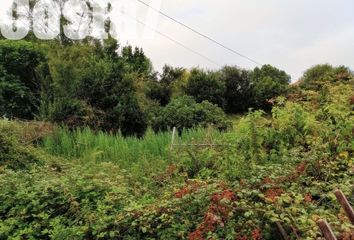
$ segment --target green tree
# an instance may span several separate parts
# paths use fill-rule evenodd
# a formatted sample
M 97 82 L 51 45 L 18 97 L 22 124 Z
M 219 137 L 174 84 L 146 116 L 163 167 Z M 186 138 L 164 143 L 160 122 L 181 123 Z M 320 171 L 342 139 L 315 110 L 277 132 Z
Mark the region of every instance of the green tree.
M 133 74 L 131 64 L 123 57 L 118 54 L 118 44 L 114 39 L 109 39 L 102 45 L 93 45 L 90 43 L 79 43 L 68 46 L 60 46 L 59 49 L 52 51 L 50 57 L 50 68 L 54 83 L 54 89 L 55 96 L 48 116 L 50 120 L 62 122 L 73 127 L 88 125 L 97 129 L 101 129 L 109 131 L 116 131 L 120 130 L 124 135 L 136 135 L 141 136 L 145 131 L 147 122 L 145 117 L 139 106 L 135 92 Z
M 226 66 L 221 71 L 221 78 L 224 83 L 225 81 L 226 91 L 225 89 L 226 112 L 231 113 L 239 113 L 246 112 L 252 105 L 252 98 L 251 85 L 250 72 L 246 70 L 240 69 L 236 67 Z
M 225 83 L 221 81 L 219 73 L 213 72 L 206 72 L 202 70 L 198 69 L 193 69 L 190 76 L 187 84 L 185 88 L 185 93 L 190 96 L 191 96 L 199 103 L 204 101 L 208 101 L 219 106 L 219 107 L 224 108 L 225 106 L 225 100 L 224 96 L 225 92 Z
M 0 40 L 0 76 L 1 80 L 0 89 L 0 99 L 5 102 L 0 104 L 7 106 L 2 107 L 2 111 L 0 114 L 25 119 L 33 119 L 39 112 L 41 101 L 42 88 L 44 79 L 41 71 L 47 68 L 46 66 L 47 62 L 44 53 L 37 48 L 34 44 L 24 41 L 18 41 Z
M 307 70 L 299 81 L 299 86 L 302 88 L 310 90 L 319 90 L 321 89 L 323 84 L 332 82 L 341 81 L 348 81 L 353 78 L 353 74 L 351 70 L 348 68 L 344 66 L 334 67 L 332 65 L 328 64 L 319 64 L 321 65 L 316 65 Z
M 225 114 L 222 109 L 215 105 L 207 101 L 203 101 L 202 103 L 198 103 L 190 96 L 183 96 L 178 98 L 173 99 L 166 107 L 160 109 L 156 114 L 152 122 L 152 126 L 155 131 L 165 131 L 174 127 L 176 127 L 180 132 L 184 129 L 189 129 L 195 127 L 206 127 L 209 125 L 214 125 L 217 129 L 223 130 L 229 127 L 229 123 L 227 122 Z
M 170 85 L 174 82 L 179 80 L 183 75 L 186 70 L 183 68 L 175 68 L 171 66 L 167 65 L 165 65 L 160 76 L 160 82 L 165 84 Z
M 136 72 L 141 74 L 148 75 L 152 74 L 153 70 L 152 64 L 149 58 L 147 58 L 144 52 L 141 48 L 136 47 L 134 50 L 131 46 L 124 46 L 121 52 L 122 57 L 129 67 L 130 72 Z
M 175 68 L 171 66 L 167 65 L 165 65 L 161 74 L 160 73 L 160 78 L 159 80 L 155 79 L 152 80 L 154 81 L 149 82 L 148 87 L 146 94 L 149 98 L 158 102 L 161 106 L 165 106 L 170 102 L 173 92 L 174 84 L 181 79 L 185 71 L 185 69 L 181 68 Z
M 288 89 L 291 78 L 286 72 L 278 69 L 270 65 L 264 65 L 260 68 L 255 68 L 251 75 L 252 86 L 252 90 L 254 105 L 257 108 L 261 108 L 266 110 L 270 108 L 270 106 L 267 100 L 285 93 Z

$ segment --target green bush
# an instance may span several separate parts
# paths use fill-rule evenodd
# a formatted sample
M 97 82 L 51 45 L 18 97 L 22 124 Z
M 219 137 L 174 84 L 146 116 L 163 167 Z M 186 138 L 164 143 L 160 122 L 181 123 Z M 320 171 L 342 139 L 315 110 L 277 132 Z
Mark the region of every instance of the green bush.
M 93 110 L 83 101 L 72 99 L 64 98 L 62 99 L 58 99 L 54 102 L 49 105 L 48 114 L 47 119 L 53 122 L 64 124 L 70 128 L 73 129 L 84 125 L 88 125 L 92 124 L 93 127 L 95 122 L 93 118 Z
M 9 168 L 15 170 L 24 169 L 28 169 L 34 164 L 38 164 L 43 163 L 38 157 L 35 152 L 36 150 L 32 147 L 25 147 L 18 143 L 16 139 L 13 137 L 7 132 L 0 130 L 0 167 L 4 167 Z
M 138 63 L 142 61 L 146 62 L 147 60 L 142 51 L 137 49 L 134 53 L 130 52 L 130 48 L 123 49 L 124 55 L 118 55 L 117 51 L 119 46 L 115 40 L 110 40 L 102 45 L 93 46 L 89 44 L 79 44 L 65 47 L 59 46 L 49 50 L 49 65 L 54 84 L 52 85 L 53 97 L 49 100 L 47 114 L 44 114 L 43 118 L 56 122 L 65 124 L 71 127 L 80 127 L 89 126 L 97 130 L 102 130 L 114 132 L 121 131 L 125 136 L 132 135 L 142 136 L 145 132 L 147 125 L 147 120 L 140 107 L 138 100 L 134 83 L 135 79 L 149 69 L 147 68 L 140 69 Z
M 219 107 L 224 108 L 225 106 L 225 100 L 224 96 L 225 90 L 225 83 L 220 80 L 219 72 L 206 72 L 202 70 L 198 69 L 193 69 L 190 74 L 190 76 L 187 84 L 185 87 L 185 93 L 190 96 L 191 96 L 199 103 L 204 101 L 208 101 L 219 106 Z
M 86 163 L 85 167 L 77 165 L 73 167 L 69 165 L 59 164 L 49 164 L 40 168 L 35 168 L 27 172 L 19 172 L 5 171 L 0 174 L 0 183 L 2 187 L 0 198 L 1 203 L 0 210 L 0 240 L 9 238 L 16 239 L 79 239 L 100 239 L 113 238 L 117 232 L 113 229 L 109 230 L 114 223 L 115 216 L 119 213 L 133 201 L 134 197 L 139 191 L 139 186 L 136 186 L 135 190 L 128 188 L 128 182 L 115 166 L 108 164 L 91 165 Z M 18 218 L 19 214 L 23 216 Z
M 184 129 L 188 129 L 199 126 L 206 127 L 209 125 L 212 125 L 216 128 L 220 130 L 226 130 L 231 124 L 226 120 L 226 116 L 222 109 L 217 106 L 205 101 L 201 103 L 196 103 L 192 97 L 187 96 L 183 96 L 175 99 L 170 102 L 166 107 L 161 109 L 156 116 L 152 119 L 152 126 L 155 131 L 165 131 L 174 127 L 176 127 L 180 132 Z
M 349 80 L 354 78 L 353 72 L 349 68 L 344 66 L 334 67 L 329 64 L 324 64 L 318 65 L 312 67 L 305 72 L 299 82 L 299 86 L 304 89 L 309 90 L 313 90 L 320 91 L 324 84 L 328 83 L 343 82 L 348 82 Z
M 249 108 L 253 107 L 254 101 L 253 103 L 252 83 L 250 77 L 251 71 L 240 69 L 236 67 L 226 66 L 221 71 L 221 81 L 225 82 L 226 89 L 225 90 L 226 112 L 231 114 L 242 113 L 247 112 Z
M 26 118 L 26 116 L 30 116 L 33 114 L 33 110 L 29 104 L 33 100 L 32 98 L 30 89 L 21 82 L 18 77 L 13 75 L 7 74 L 5 70 L 0 65 L 0 116 L 5 117 L 3 116 L 12 118 L 13 117 Z
M 0 115 L 12 118 L 32 119 L 38 115 L 40 107 L 42 90 L 44 83 L 42 77 L 42 72 L 46 67 L 46 59 L 42 51 L 37 48 L 36 45 L 25 41 L 16 41 L 0 40 Z
M 291 78 L 287 73 L 274 67 L 270 65 L 263 65 L 261 68 L 257 67 L 251 74 L 252 89 L 254 101 L 255 108 L 260 108 L 266 110 L 270 110 L 271 106 L 267 101 L 273 98 L 281 95 L 286 93 L 290 82 Z

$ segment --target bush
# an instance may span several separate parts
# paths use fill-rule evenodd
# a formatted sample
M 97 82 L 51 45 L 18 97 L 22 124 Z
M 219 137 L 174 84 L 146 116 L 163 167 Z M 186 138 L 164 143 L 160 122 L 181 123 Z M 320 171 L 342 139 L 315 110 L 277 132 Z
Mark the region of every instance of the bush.
M 164 83 L 163 83 L 155 81 L 148 85 L 148 89 L 146 94 L 149 99 L 150 97 L 150 99 L 158 102 L 161 106 L 165 106 L 170 102 L 172 94 L 172 90 L 170 86 Z
M 196 103 L 192 97 L 186 96 L 182 96 L 184 97 L 177 98 L 173 100 L 164 108 L 156 115 L 152 121 L 152 126 L 155 131 L 165 131 L 175 126 L 180 132 L 184 129 L 188 129 L 199 126 L 205 127 L 209 125 L 212 125 L 218 129 L 223 130 L 227 129 L 230 124 L 226 120 L 226 116 L 222 109 L 215 105 L 214 105 L 207 101 L 203 101 L 202 103 Z
M 41 92 L 42 88 L 41 72 L 43 65 L 46 65 L 46 60 L 43 53 L 34 46 L 36 45 L 23 41 L 15 41 L 2 40 L 0 43 L 0 103 L 0 115 L 5 115 L 9 117 L 13 117 L 25 119 L 32 119 L 39 113 Z
M 352 71 L 348 68 L 344 66 L 334 67 L 329 64 L 323 64 L 321 65 L 317 65 L 307 70 L 302 77 L 299 82 L 299 86 L 304 89 L 309 90 L 317 90 L 315 91 L 321 90 L 323 84 L 328 83 L 340 82 L 340 81 L 344 82 L 348 81 L 354 77 Z
M 64 124 L 68 126 L 69 128 L 73 129 L 87 124 L 87 125 L 91 124 L 94 125 L 92 114 L 92 109 L 84 102 L 79 100 L 63 98 L 64 99 L 57 99 L 54 103 L 50 104 L 48 115 L 48 119 L 53 122 Z
M 32 103 L 33 97 L 31 94 L 31 90 L 22 83 L 17 76 L 7 74 L 5 70 L 0 66 L 0 116 L 3 116 L 11 118 L 13 117 L 22 118 L 27 118 L 33 114 L 33 110 L 29 103 Z
M 55 164 L 36 168 L 28 172 L 20 172 L 4 171 L 0 176 L 0 183 L 2 187 L 0 195 L 0 218 L 0 239 L 84 239 L 102 239 L 115 238 L 117 231 L 108 229 L 113 225 L 115 216 L 134 199 L 133 191 L 129 190 L 127 182 L 114 165 L 110 164 L 101 164 L 80 166 L 79 163 L 73 167 L 62 164 Z M 134 187 L 138 192 L 138 186 Z M 18 214 L 23 217 L 17 218 Z
M 236 67 L 232 67 L 226 66 L 221 71 L 221 79 L 225 84 L 226 88 L 225 92 L 226 110 L 227 113 L 240 113 L 248 111 L 249 108 L 251 108 L 253 103 L 252 98 L 252 92 L 251 85 L 250 72 L 245 70 L 239 69 Z
M 146 129 L 147 121 L 138 103 L 136 91 L 135 80 L 140 72 L 134 74 L 130 72 L 137 66 L 131 62 L 143 58 L 143 53 L 139 51 L 128 58 L 117 54 L 118 44 L 114 41 L 107 45 L 94 47 L 88 44 L 76 45 L 59 48 L 57 52 L 50 52 L 50 59 L 49 63 L 53 80 L 53 97 L 48 104 L 49 108 L 48 115 L 43 117 L 52 121 L 67 124 L 70 128 L 77 127 L 90 126 L 97 130 L 104 130 L 112 132 L 116 132 L 121 131 L 125 136 L 130 135 L 135 135 L 139 136 L 143 135 Z M 130 50 L 127 48 L 125 54 L 130 55 Z M 127 66 L 132 63 L 135 66 Z M 96 53 L 101 51 L 101 55 Z
M 29 169 L 31 165 L 42 162 L 33 153 L 34 149 L 30 147 L 25 147 L 19 144 L 14 137 L 9 136 L 9 132 L 5 132 L 0 129 L 0 166 L 6 167 L 14 170 L 23 169 Z
M 140 108 L 137 100 L 131 93 L 130 95 L 122 96 L 118 104 L 114 107 L 112 111 L 108 112 L 106 118 L 106 122 L 109 124 L 105 126 L 106 130 L 120 130 L 123 136 L 135 136 L 139 137 L 143 136 L 147 128 L 147 118 Z
M 208 101 L 219 106 L 219 107 L 224 108 L 225 106 L 225 101 L 224 97 L 225 89 L 225 83 L 221 81 L 218 73 L 212 72 L 205 72 L 202 70 L 197 69 L 193 69 L 190 76 L 186 87 L 185 88 L 185 93 L 190 96 L 191 96 L 199 103 L 204 101 Z
M 287 92 L 291 77 L 287 73 L 276 68 L 270 65 L 265 65 L 260 68 L 255 68 L 251 75 L 252 86 L 252 90 L 253 94 L 255 107 L 263 109 L 267 111 L 270 107 L 269 103 L 266 101 L 285 93 Z

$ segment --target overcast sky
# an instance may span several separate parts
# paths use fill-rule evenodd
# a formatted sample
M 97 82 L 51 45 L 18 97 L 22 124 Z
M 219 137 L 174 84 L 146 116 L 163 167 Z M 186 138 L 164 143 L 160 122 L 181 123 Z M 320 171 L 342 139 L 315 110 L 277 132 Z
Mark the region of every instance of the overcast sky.
M 190 26 L 208 35 L 230 47 L 264 64 L 268 63 L 286 71 L 292 76 L 293 81 L 297 80 L 307 68 L 320 63 L 330 63 L 334 65 L 345 65 L 354 69 L 354 0 L 348 0 L 200 0 L 162 0 L 162 6 L 161 10 Z M 204 59 L 184 49 L 167 39 L 157 34 L 153 40 L 148 40 L 141 38 L 129 41 L 130 44 L 141 46 L 152 61 L 157 71 L 165 64 L 190 68 L 196 66 L 213 69 L 218 67 Z M 161 16 L 156 28 L 161 32 L 205 55 L 220 65 L 237 65 L 244 68 L 254 68 L 254 64 L 231 53 L 182 27 L 166 18 Z M 139 19 L 144 22 L 146 14 L 139 14 Z

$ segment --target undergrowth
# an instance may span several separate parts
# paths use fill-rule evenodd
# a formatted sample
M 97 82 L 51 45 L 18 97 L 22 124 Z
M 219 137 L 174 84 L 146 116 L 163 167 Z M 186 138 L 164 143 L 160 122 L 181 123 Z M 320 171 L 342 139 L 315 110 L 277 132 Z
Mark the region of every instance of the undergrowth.
M 322 217 L 328 221 L 339 239 L 353 239 L 354 229 L 336 201 L 333 191 L 339 187 L 348 197 L 350 203 L 354 205 L 354 140 L 353 87 L 349 84 L 326 85 L 319 92 L 297 91 L 286 97 L 279 97 L 271 113 L 254 111 L 239 119 L 233 130 L 225 133 L 200 129 L 192 130 L 176 137 L 176 143 L 197 144 L 193 146 L 170 146 L 171 133 L 154 134 L 150 131 L 143 139 L 129 138 L 84 129 L 73 131 L 60 128 L 36 142 L 37 146 L 20 144 L 18 137 L 2 127 L 1 133 L 0 206 L 0 239 L 188 239 L 192 240 L 213 239 L 234 239 L 241 240 L 280 239 L 275 224 L 280 221 L 291 239 L 316 239 L 322 237 L 315 222 Z M 40 164 L 28 160 L 27 155 L 41 155 Z M 208 143 L 208 147 L 197 143 Z

